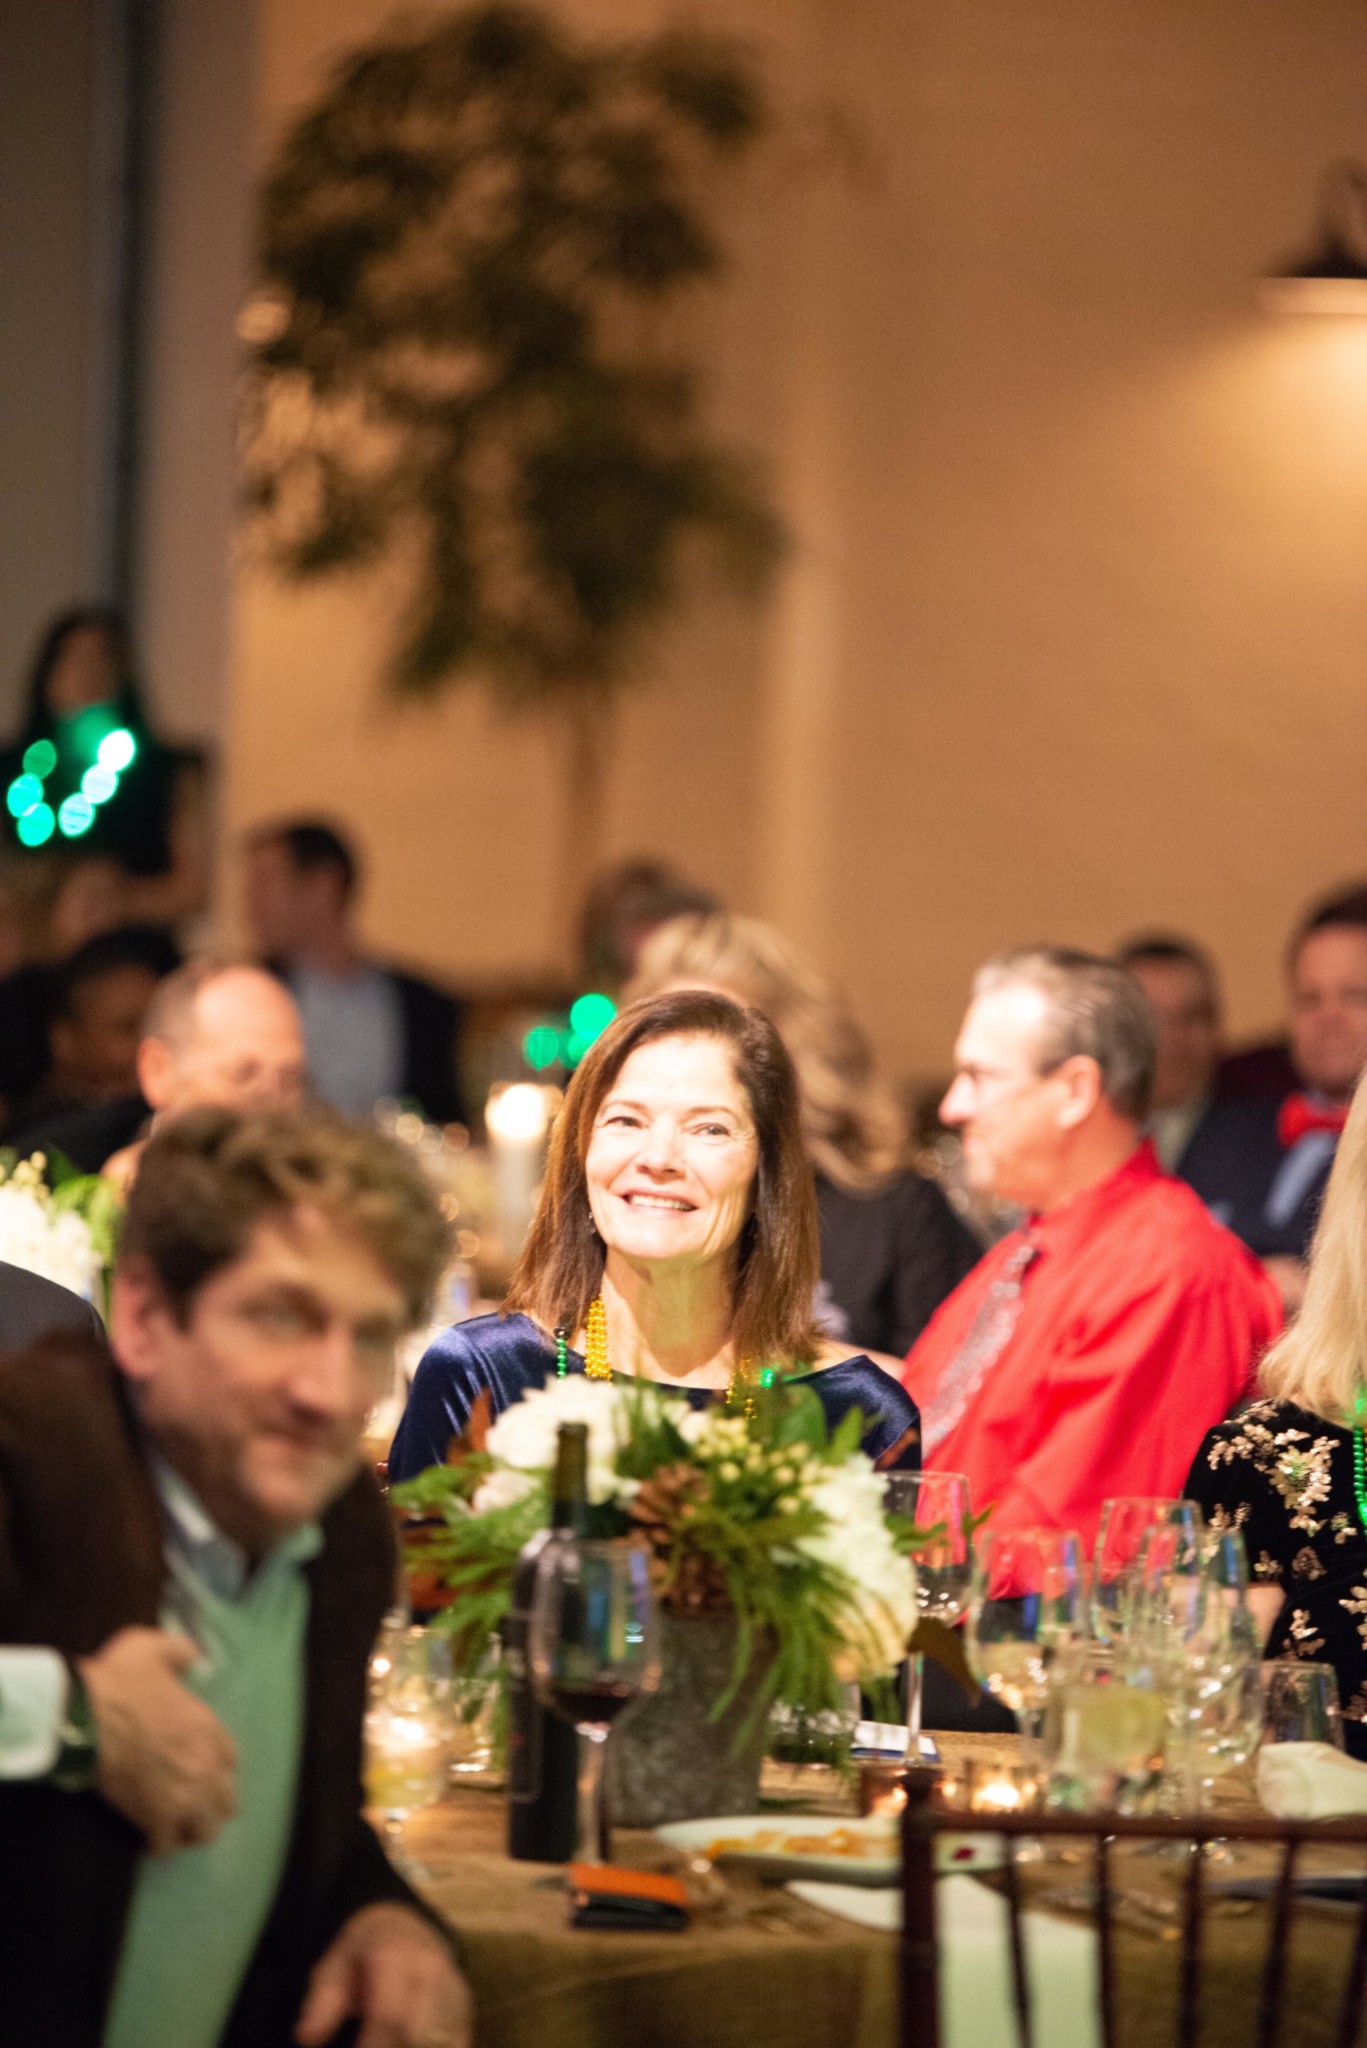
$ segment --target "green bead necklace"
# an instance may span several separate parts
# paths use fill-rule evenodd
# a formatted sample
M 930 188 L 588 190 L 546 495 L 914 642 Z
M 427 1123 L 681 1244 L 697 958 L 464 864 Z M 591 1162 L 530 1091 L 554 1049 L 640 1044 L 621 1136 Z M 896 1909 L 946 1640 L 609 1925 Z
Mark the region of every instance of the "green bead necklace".
M 742 1407 L 747 1416 L 754 1412 L 754 1393 L 750 1376 L 742 1370 L 733 1374 L 727 1390 L 727 1405 L 734 1405 L 738 1389 L 743 1392 Z M 588 1376 L 596 1378 L 611 1378 L 611 1369 L 606 1358 L 606 1332 L 604 1326 L 599 1342 L 591 1345 Z M 560 1325 L 554 1331 L 556 1377 L 561 1380 L 568 1376 L 568 1351 L 570 1332 L 568 1326 Z M 760 1388 L 772 1388 L 779 1375 L 773 1367 L 763 1367 L 757 1377 Z M 605 1323 L 599 1296 L 589 1311 L 591 1327 L 595 1319 Z
M 1367 1394 L 1359 1393 L 1355 1403 L 1355 1420 L 1352 1433 L 1353 1441 L 1353 1468 L 1355 1500 L 1360 1526 L 1367 1535 L 1367 1446 L 1364 1442 L 1364 1433 L 1362 1417 L 1367 1404 Z

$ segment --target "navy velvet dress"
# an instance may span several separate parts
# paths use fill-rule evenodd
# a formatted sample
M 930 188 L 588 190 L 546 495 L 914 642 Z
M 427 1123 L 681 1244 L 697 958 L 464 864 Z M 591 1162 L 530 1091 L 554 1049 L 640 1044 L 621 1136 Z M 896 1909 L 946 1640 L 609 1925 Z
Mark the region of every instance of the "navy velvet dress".
M 452 1326 L 435 1339 L 420 1361 L 389 1457 L 389 1478 L 400 1482 L 445 1461 L 451 1441 L 464 1430 L 477 1396 L 487 1391 L 495 1416 L 511 1406 L 530 1389 L 542 1387 L 555 1370 L 555 1344 L 530 1317 L 517 1312 L 504 1317 L 490 1313 Z M 861 1409 L 871 1422 L 862 1446 L 876 1460 L 913 1432 L 893 1463 L 898 1470 L 919 1467 L 919 1417 L 915 1406 L 901 1386 L 866 1357 L 858 1356 L 794 1380 L 816 1392 L 832 1429 L 853 1406 Z M 679 1389 L 694 1407 L 715 1397 L 709 1389 Z M 583 1356 L 571 1350 L 566 1359 L 571 1372 L 583 1372 Z

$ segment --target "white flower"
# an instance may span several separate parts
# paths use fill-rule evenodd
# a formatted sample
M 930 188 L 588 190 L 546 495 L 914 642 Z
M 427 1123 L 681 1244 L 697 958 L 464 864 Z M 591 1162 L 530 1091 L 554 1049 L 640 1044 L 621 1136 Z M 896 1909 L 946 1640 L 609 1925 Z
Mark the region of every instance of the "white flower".
M 0 1183 L 0 1259 L 53 1281 L 88 1300 L 93 1297 L 101 1266 L 84 1219 L 72 1211 L 56 1211 L 36 1174 L 29 1175 L 21 1165 L 13 1178 Z
M 578 1422 L 588 1424 L 588 1496 L 595 1505 L 621 1496 L 622 1486 L 614 1470 L 617 1454 L 628 1439 L 629 1425 L 622 1392 L 610 1384 L 592 1381 L 579 1374 L 551 1380 L 544 1388 L 531 1390 L 495 1420 L 486 1440 L 486 1450 L 502 1464 L 524 1472 L 550 1472 L 555 1461 L 559 1425 Z
M 529 1473 L 509 1468 L 503 1468 L 491 1474 L 483 1481 L 473 1497 L 471 1504 L 472 1513 L 481 1514 L 514 1505 L 534 1490 L 535 1481 Z
M 847 1643 L 859 1671 L 869 1675 L 890 1670 L 903 1658 L 918 1617 L 914 1564 L 897 1550 L 883 1510 L 885 1483 L 864 1454 L 856 1453 L 839 1465 L 822 1467 L 806 1496 L 824 1517 L 824 1527 L 799 1541 L 799 1549 L 849 1580 Z

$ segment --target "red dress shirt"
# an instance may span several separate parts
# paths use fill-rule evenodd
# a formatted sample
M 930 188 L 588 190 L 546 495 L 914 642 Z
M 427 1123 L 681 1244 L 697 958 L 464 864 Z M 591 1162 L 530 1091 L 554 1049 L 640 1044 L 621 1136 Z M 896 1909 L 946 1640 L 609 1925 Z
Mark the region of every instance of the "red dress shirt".
M 1041 1526 L 1076 1529 L 1091 1548 L 1104 1499 L 1121 1495 L 1178 1496 L 1204 1433 L 1225 1417 L 1248 1388 L 1258 1359 L 1282 1325 L 1280 1298 L 1253 1255 L 1212 1217 L 1190 1188 L 1163 1174 L 1148 1144 L 1102 1181 L 1030 1222 L 1040 1253 L 1024 1276 L 1019 1321 L 954 1430 L 926 1458 L 927 1467 L 966 1473 L 975 1512 L 994 1502 L 993 1528 Z M 1021 1236 L 1014 1232 L 991 1250 L 941 1306 L 906 1359 L 902 1382 L 922 1410 L 972 1327 L 982 1299 Z

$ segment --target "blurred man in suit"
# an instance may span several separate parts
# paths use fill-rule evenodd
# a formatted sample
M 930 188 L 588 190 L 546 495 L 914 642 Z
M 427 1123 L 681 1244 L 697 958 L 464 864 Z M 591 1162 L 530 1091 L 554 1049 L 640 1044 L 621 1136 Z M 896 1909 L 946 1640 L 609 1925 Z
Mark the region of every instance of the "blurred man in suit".
M 427 981 L 370 958 L 361 946 L 354 921 L 360 869 L 355 851 L 335 828 L 313 819 L 264 825 L 251 833 L 246 842 L 245 897 L 247 916 L 258 953 L 289 987 L 302 1019 L 311 1082 L 320 1097 L 348 1115 L 368 1116 L 384 1098 L 415 1102 L 427 1119 L 438 1124 L 465 1119 L 459 1079 L 460 1006 L 454 998 Z
M 1298 1307 L 1303 1289 L 1305 1263 L 1332 1161 L 1356 1084 L 1367 1062 L 1367 888 L 1328 899 L 1313 909 L 1294 933 L 1286 958 L 1291 1052 L 1297 1085 L 1277 1098 L 1217 1102 L 1189 1143 L 1177 1170 L 1213 1211 L 1262 1259 L 1289 1309 Z
M 1145 1129 L 1165 1170 L 1179 1171 L 1179 1162 L 1209 1110 L 1214 1097 L 1221 1046 L 1222 1005 L 1217 971 L 1211 957 L 1195 942 L 1179 935 L 1160 933 L 1134 937 L 1119 948 L 1115 958 L 1139 983 L 1153 1011 L 1158 1040 L 1151 1105 Z

